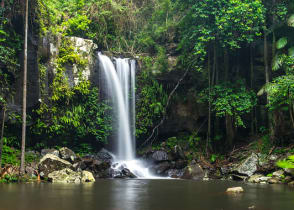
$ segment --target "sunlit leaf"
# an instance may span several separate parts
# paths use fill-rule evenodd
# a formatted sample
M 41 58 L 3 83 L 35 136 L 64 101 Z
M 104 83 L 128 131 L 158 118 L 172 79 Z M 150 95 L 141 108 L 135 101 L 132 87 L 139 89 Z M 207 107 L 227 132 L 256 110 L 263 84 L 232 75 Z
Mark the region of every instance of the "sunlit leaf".
M 285 47 L 287 45 L 288 41 L 287 37 L 283 37 L 279 39 L 276 44 L 277 49 L 281 49 Z
M 294 47 L 290 47 L 292 48 L 289 48 L 288 53 L 289 56 L 294 57 Z
M 294 14 L 292 14 L 288 20 L 288 24 L 290 27 L 294 27 Z
M 280 56 L 279 54 L 275 56 L 272 62 L 272 67 L 274 71 L 278 70 L 282 65 L 283 62 L 282 61 L 281 54 Z

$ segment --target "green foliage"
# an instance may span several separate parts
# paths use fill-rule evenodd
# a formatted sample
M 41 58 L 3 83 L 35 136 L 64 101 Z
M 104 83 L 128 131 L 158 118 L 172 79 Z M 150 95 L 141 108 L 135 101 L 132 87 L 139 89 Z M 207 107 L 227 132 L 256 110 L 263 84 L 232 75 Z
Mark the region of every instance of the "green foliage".
M 106 143 L 108 135 L 110 134 L 111 128 L 111 120 L 107 113 L 110 108 L 109 106 L 99 100 L 99 92 L 97 88 L 93 88 L 86 94 L 81 94 L 76 92 L 69 98 L 60 99 L 56 101 L 49 107 L 44 103 L 37 111 L 38 117 L 37 122 L 34 126 L 33 131 L 34 135 L 51 140 L 47 143 L 54 143 L 60 145 L 71 145 L 71 147 L 78 146 L 83 143 L 79 141 L 86 138 L 91 144 L 93 140 L 102 143 Z
M 19 177 L 15 175 L 5 175 L 1 180 L 0 178 L 0 183 L 14 183 L 19 181 Z
M 224 117 L 228 115 L 233 117 L 234 125 L 237 127 L 246 127 L 242 118 L 243 114 L 249 113 L 256 104 L 256 97 L 254 92 L 247 90 L 242 81 L 238 81 L 236 84 L 226 83 L 214 86 L 212 89 L 209 97 L 208 90 L 200 94 L 201 98 L 207 101 L 211 99 L 212 107 L 213 111 L 215 112 L 217 117 Z
M 182 36 L 181 47 L 187 50 L 191 50 L 190 46 L 194 46 L 194 54 L 203 56 L 206 55 L 206 49 L 207 45 L 214 41 L 218 43 L 223 47 L 235 48 L 239 48 L 242 42 L 252 42 L 254 37 L 255 36 L 260 35 L 261 27 L 264 22 L 265 8 L 260 0 L 248 0 L 244 1 L 238 0 L 205 0 L 203 1 L 187 1 L 186 5 L 184 9 L 187 14 L 182 21 Z
M 289 157 L 285 160 L 282 160 L 277 162 L 276 165 L 281 168 L 287 168 L 291 169 L 294 168 L 294 157 L 292 154 L 291 156 L 287 156 Z
M 45 93 L 43 96 L 42 102 L 39 108 L 34 112 L 38 115 L 35 118 L 35 122 L 32 128 L 32 133 L 37 139 L 41 139 L 38 143 L 43 145 L 51 145 L 55 144 L 60 145 L 71 145 L 72 148 L 87 143 L 81 141 L 87 139 L 89 144 L 93 143 L 106 143 L 107 138 L 111 130 L 111 120 L 108 114 L 107 114 L 110 108 L 106 103 L 99 100 L 99 89 L 90 87 L 90 83 L 82 76 L 88 61 L 82 57 L 72 44 L 70 39 L 64 37 L 56 60 L 56 66 L 54 78 L 50 88 L 51 90 L 49 97 Z M 66 68 L 68 65 L 76 67 L 77 71 L 75 73 L 79 80 L 76 84 L 70 84 L 69 79 L 66 73 Z M 41 73 L 45 75 L 47 70 L 45 66 L 42 66 Z
M 147 69 L 152 68 L 152 62 L 148 57 L 144 59 L 146 69 L 138 77 L 138 84 L 140 95 L 136 108 L 137 112 L 136 119 L 136 136 L 141 137 L 147 133 L 149 129 L 159 121 L 165 111 L 165 107 L 168 97 L 162 86 L 155 80 L 150 72 L 149 73 Z
M 2 163 L 3 165 L 7 164 L 14 165 L 19 165 L 20 163 L 19 159 L 20 151 L 5 145 L 3 145 L 2 156 Z

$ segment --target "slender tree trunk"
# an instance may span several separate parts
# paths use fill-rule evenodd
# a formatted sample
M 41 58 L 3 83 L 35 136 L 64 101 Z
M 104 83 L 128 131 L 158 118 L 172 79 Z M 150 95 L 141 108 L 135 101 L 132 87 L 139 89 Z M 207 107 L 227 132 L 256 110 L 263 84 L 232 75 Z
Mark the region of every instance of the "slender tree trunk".
M 2 118 L 3 116 L 2 123 L 1 132 L 0 147 L 0 173 L 2 170 L 2 156 L 3 146 L 3 142 L 4 138 L 3 140 L 4 134 L 5 121 L 6 107 L 4 104 L 3 110 L 3 114 Z
M 5 0 L 2 0 L 1 5 L 2 8 L 6 7 L 5 6 Z
M 226 121 L 226 132 L 227 140 L 229 144 L 230 148 L 232 148 L 234 141 L 235 135 L 235 131 L 236 133 L 234 126 L 233 117 L 227 114 L 226 115 L 225 119 Z
M 254 56 L 253 47 L 251 44 L 250 49 L 250 86 L 253 91 L 254 88 Z M 255 128 L 257 127 L 256 123 L 257 124 L 256 116 L 255 112 L 256 114 L 256 109 L 255 106 L 251 112 L 251 135 L 254 135 L 255 133 Z
M 224 61 L 225 75 L 225 80 L 226 82 L 229 81 L 229 57 L 227 49 L 224 49 Z
M 206 148 L 206 154 L 208 154 L 208 146 L 211 139 L 211 67 L 210 62 L 211 64 L 210 59 L 210 53 L 208 50 L 208 59 L 207 63 L 208 73 L 209 92 L 209 97 L 208 95 L 209 100 L 208 115 L 208 129 L 207 133 Z
M 24 50 L 24 69 L 23 88 L 23 104 L 22 123 L 22 138 L 21 153 L 21 157 L 20 174 L 24 174 L 25 170 L 25 152 L 26 134 L 26 110 L 27 86 L 27 52 L 28 34 L 28 0 L 26 0 L 25 13 L 25 31 Z
M 264 30 L 264 60 L 265 74 L 265 78 L 266 86 L 270 81 L 270 72 L 268 56 L 268 43 L 267 39 L 266 30 Z M 272 117 L 270 111 L 267 111 L 268 125 L 268 126 L 270 133 L 271 139 L 273 139 L 273 134 Z M 269 96 L 267 93 L 267 105 L 269 102 Z

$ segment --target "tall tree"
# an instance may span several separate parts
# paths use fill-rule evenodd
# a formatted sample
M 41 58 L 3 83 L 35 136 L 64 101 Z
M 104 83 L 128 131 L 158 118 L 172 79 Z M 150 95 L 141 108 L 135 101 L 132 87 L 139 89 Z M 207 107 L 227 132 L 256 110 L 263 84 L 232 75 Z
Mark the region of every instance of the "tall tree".
M 28 0 L 26 0 L 25 11 L 25 31 L 24 50 L 24 69 L 23 88 L 23 104 L 22 123 L 22 138 L 21 153 L 21 157 L 20 174 L 24 174 L 25 170 L 25 152 L 26 134 L 26 110 L 27 86 L 27 51 L 28 33 Z
M 3 113 L 2 117 L 3 117 L 2 121 L 1 130 L 0 147 L 0 171 L 1 173 L 2 165 L 2 158 L 3 144 L 4 132 L 5 120 L 6 108 L 6 104 L 3 104 Z

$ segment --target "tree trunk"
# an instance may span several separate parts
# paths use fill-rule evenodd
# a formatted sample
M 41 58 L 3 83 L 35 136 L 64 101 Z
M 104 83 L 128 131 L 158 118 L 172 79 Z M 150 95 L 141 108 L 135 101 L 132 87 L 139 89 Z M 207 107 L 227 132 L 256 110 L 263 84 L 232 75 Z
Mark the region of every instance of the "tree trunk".
M 253 47 L 251 44 L 250 49 L 250 85 L 252 91 L 254 88 L 254 54 Z M 251 135 L 254 135 L 255 133 L 255 129 L 257 126 L 256 112 L 256 109 L 255 106 L 251 112 Z
M 5 121 L 6 107 L 4 104 L 3 110 L 3 114 L 2 118 L 3 116 L 2 123 L 1 133 L 0 146 L 0 173 L 2 170 L 2 156 L 3 146 L 3 142 L 4 138 L 3 140 L 4 134 Z
M 24 50 L 24 69 L 23 88 L 23 100 L 22 127 L 22 138 L 21 153 L 21 157 L 20 174 L 23 175 L 25 171 L 25 153 L 26 133 L 26 108 L 27 88 L 27 53 L 28 33 L 28 0 L 26 0 L 25 13 L 25 31 Z
M 1 4 L 1 8 L 4 8 L 5 6 L 5 0 L 2 0 Z
M 225 119 L 226 123 L 226 134 L 227 140 L 229 144 L 230 148 L 232 148 L 234 142 L 235 134 L 235 129 L 233 119 L 233 117 L 227 114 L 226 115 Z
M 210 53 L 208 50 L 208 59 L 207 63 L 208 73 L 209 92 L 209 99 L 208 116 L 208 129 L 207 133 L 206 148 L 206 155 L 208 152 L 208 147 L 209 143 L 211 140 L 211 67 L 210 62 L 211 64 L 210 59 L 211 59 L 210 57 Z
M 270 71 L 268 59 L 268 43 L 267 39 L 266 30 L 264 30 L 264 60 L 265 74 L 265 78 L 266 86 L 270 81 Z M 270 137 L 273 142 L 274 134 L 272 123 L 272 116 L 269 110 L 267 112 L 268 123 L 268 127 L 270 132 Z M 267 105 L 269 102 L 269 97 L 267 93 L 266 94 L 267 100 Z
M 226 82 L 229 81 L 229 57 L 227 49 L 224 49 L 224 61 L 225 75 L 225 80 Z

